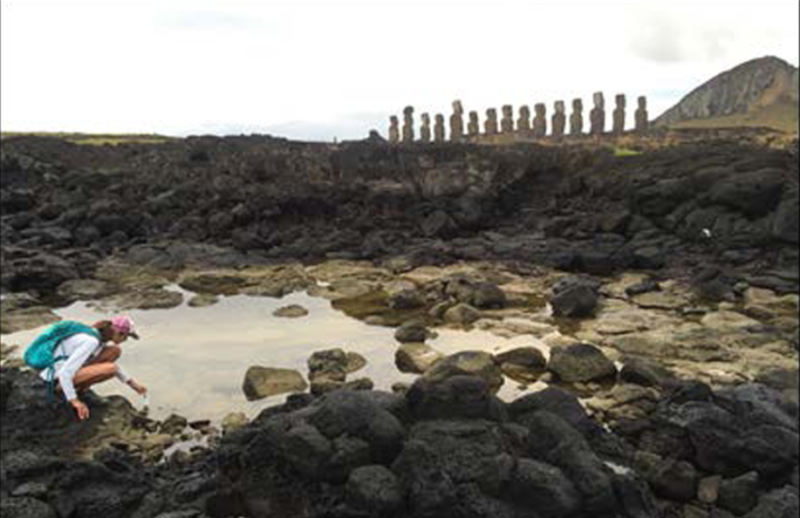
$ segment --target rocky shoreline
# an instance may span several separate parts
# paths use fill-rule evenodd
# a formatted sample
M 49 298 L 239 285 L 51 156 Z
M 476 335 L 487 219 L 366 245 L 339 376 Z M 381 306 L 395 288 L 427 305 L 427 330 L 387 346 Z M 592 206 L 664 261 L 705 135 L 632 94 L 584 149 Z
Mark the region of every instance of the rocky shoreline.
M 2 368 L 2 444 L 0 505 L 4 517 L 40 516 L 170 518 L 242 516 L 637 518 L 788 518 L 798 511 L 798 235 L 797 144 L 780 151 L 724 142 L 693 143 L 621 159 L 604 148 L 450 145 L 398 148 L 376 143 L 303 144 L 258 137 L 189 139 L 159 146 L 80 147 L 41 138 L 2 141 L 2 333 L 34 327 L 57 318 L 51 308 L 77 300 L 93 300 L 105 308 L 169 308 L 183 303 L 183 295 L 164 289 L 172 283 L 196 294 L 190 305 L 213 305 L 217 297 L 237 294 L 278 297 L 300 290 L 331 300 L 335 308 L 372 325 L 397 327 L 397 365 L 421 377 L 391 394 L 347 380 L 348 366 L 319 361 L 309 368 L 311 394 L 291 395 L 286 405 L 266 410 L 250 423 L 233 423 L 219 436 L 202 423 L 148 420 L 122 398 L 92 398 L 93 419 L 77 425 L 64 407 L 45 404 L 35 377 L 6 363 Z M 424 343 L 441 326 L 484 329 L 501 336 L 532 336 L 548 344 L 548 355 L 529 348 L 443 355 Z M 505 402 L 494 394 L 509 380 L 524 386 L 540 382 L 548 388 Z M 164 457 L 172 444 L 194 440 L 198 446 Z

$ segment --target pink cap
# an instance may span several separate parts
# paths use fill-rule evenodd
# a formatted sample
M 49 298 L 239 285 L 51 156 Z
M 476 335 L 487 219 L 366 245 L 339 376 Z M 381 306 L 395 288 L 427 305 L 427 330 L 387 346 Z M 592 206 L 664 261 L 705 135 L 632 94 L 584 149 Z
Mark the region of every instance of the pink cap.
M 133 320 L 127 315 L 118 315 L 111 318 L 111 324 L 112 328 L 116 331 L 127 335 L 135 339 L 139 338 L 138 334 L 136 333 Z

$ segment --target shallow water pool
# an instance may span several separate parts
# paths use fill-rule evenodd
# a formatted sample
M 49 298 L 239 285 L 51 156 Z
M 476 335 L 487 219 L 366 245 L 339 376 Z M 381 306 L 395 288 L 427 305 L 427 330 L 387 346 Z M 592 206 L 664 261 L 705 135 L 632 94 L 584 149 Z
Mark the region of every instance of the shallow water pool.
M 241 388 L 245 373 L 251 365 L 295 369 L 307 376 L 307 360 L 315 351 L 337 348 L 360 353 L 369 360 L 368 366 L 347 378 L 370 377 L 378 390 L 389 390 L 395 382 L 412 382 L 417 376 L 400 373 L 394 365 L 395 351 L 399 345 L 394 338 L 394 328 L 367 325 L 332 308 L 329 300 L 310 296 L 305 293 L 296 293 L 279 299 L 241 295 L 223 297 L 213 306 L 194 308 L 184 304 L 173 309 L 157 310 L 132 310 L 127 313 L 135 320 L 141 339 L 124 342 L 120 363 L 126 371 L 149 389 L 150 415 L 159 420 L 175 412 L 190 419 L 210 419 L 217 423 L 230 412 L 243 412 L 252 418 L 264 408 L 285 402 L 285 396 L 277 396 L 254 402 L 247 402 Z M 484 350 L 489 352 L 507 345 L 534 345 L 546 349 L 536 338 L 523 336 L 507 339 L 480 330 L 435 329 L 439 336 L 428 343 L 445 355 L 465 350 Z M 55 311 L 63 318 L 90 323 L 112 316 L 93 307 L 85 301 Z M 96 392 L 103 395 L 122 394 L 139 407 L 143 407 L 143 400 L 115 379 L 95 387 Z M 288 304 L 300 304 L 310 313 L 302 318 L 283 318 L 272 316 L 273 311 Z M 4 343 L 26 346 L 43 328 L 3 336 Z M 525 391 L 508 378 L 499 396 L 511 400 Z

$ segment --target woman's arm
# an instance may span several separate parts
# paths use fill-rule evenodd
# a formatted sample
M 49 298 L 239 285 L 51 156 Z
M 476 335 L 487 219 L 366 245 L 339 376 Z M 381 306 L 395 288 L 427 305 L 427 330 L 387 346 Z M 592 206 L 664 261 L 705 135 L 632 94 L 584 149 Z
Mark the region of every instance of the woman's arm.
M 95 338 L 89 335 L 75 335 L 80 341 L 76 349 L 66 360 L 59 372 L 58 378 L 66 399 L 70 401 L 77 399 L 73 381 L 76 374 L 85 364 L 99 345 L 99 341 Z

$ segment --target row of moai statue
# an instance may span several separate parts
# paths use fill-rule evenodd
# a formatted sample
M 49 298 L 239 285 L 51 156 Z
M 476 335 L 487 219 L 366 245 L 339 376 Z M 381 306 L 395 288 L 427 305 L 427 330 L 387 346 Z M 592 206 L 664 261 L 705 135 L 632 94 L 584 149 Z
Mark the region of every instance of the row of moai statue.
M 492 108 L 487 109 L 483 129 L 483 135 L 507 134 L 517 132 L 539 138 L 547 136 L 547 112 L 545 103 L 536 103 L 534 107 L 534 115 L 532 121 L 529 106 L 521 106 L 515 122 L 513 107 L 509 105 L 502 106 L 502 117 L 498 124 L 498 114 L 496 109 Z M 453 101 L 453 114 L 450 117 L 450 141 L 456 142 L 481 135 L 478 111 L 469 111 L 465 134 L 463 117 L 464 111 L 460 101 Z M 389 139 L 390 143 L 406 143 L 415 141 L 413 107 L 409 106 L 403 110 L 402 134 L 398 116 L 390 116 Z M 432 129 L 430 114 L 424 112 L 421 116 L 420 142 L 445 142 L 445 117 L 436 113 Z M 593 95 L 594 106 L 589 115 L 589 134 L 594 135 L 605 134 L 606 114 L 603 93 L 598 92 Z M 555 101 L 554 106 L 554 113 L 551 118 L 551 136 L 558 138 L 566 135 L 567 123 L 566 107 L 564 101 Z M 620 135 L 625 131 L 626 109 L 626 97 L 620 94 L 616 96 L 616 107 L 612 114 L 612 134 Z M 572 112 L 569 117 L 569 135 L 584 135 L 583 101 L 575 98 L 572 103 Z M 635 116 L 635 132 L 643 133 L 648 130 L 649 122 L 646 97 L 640 95 Z

